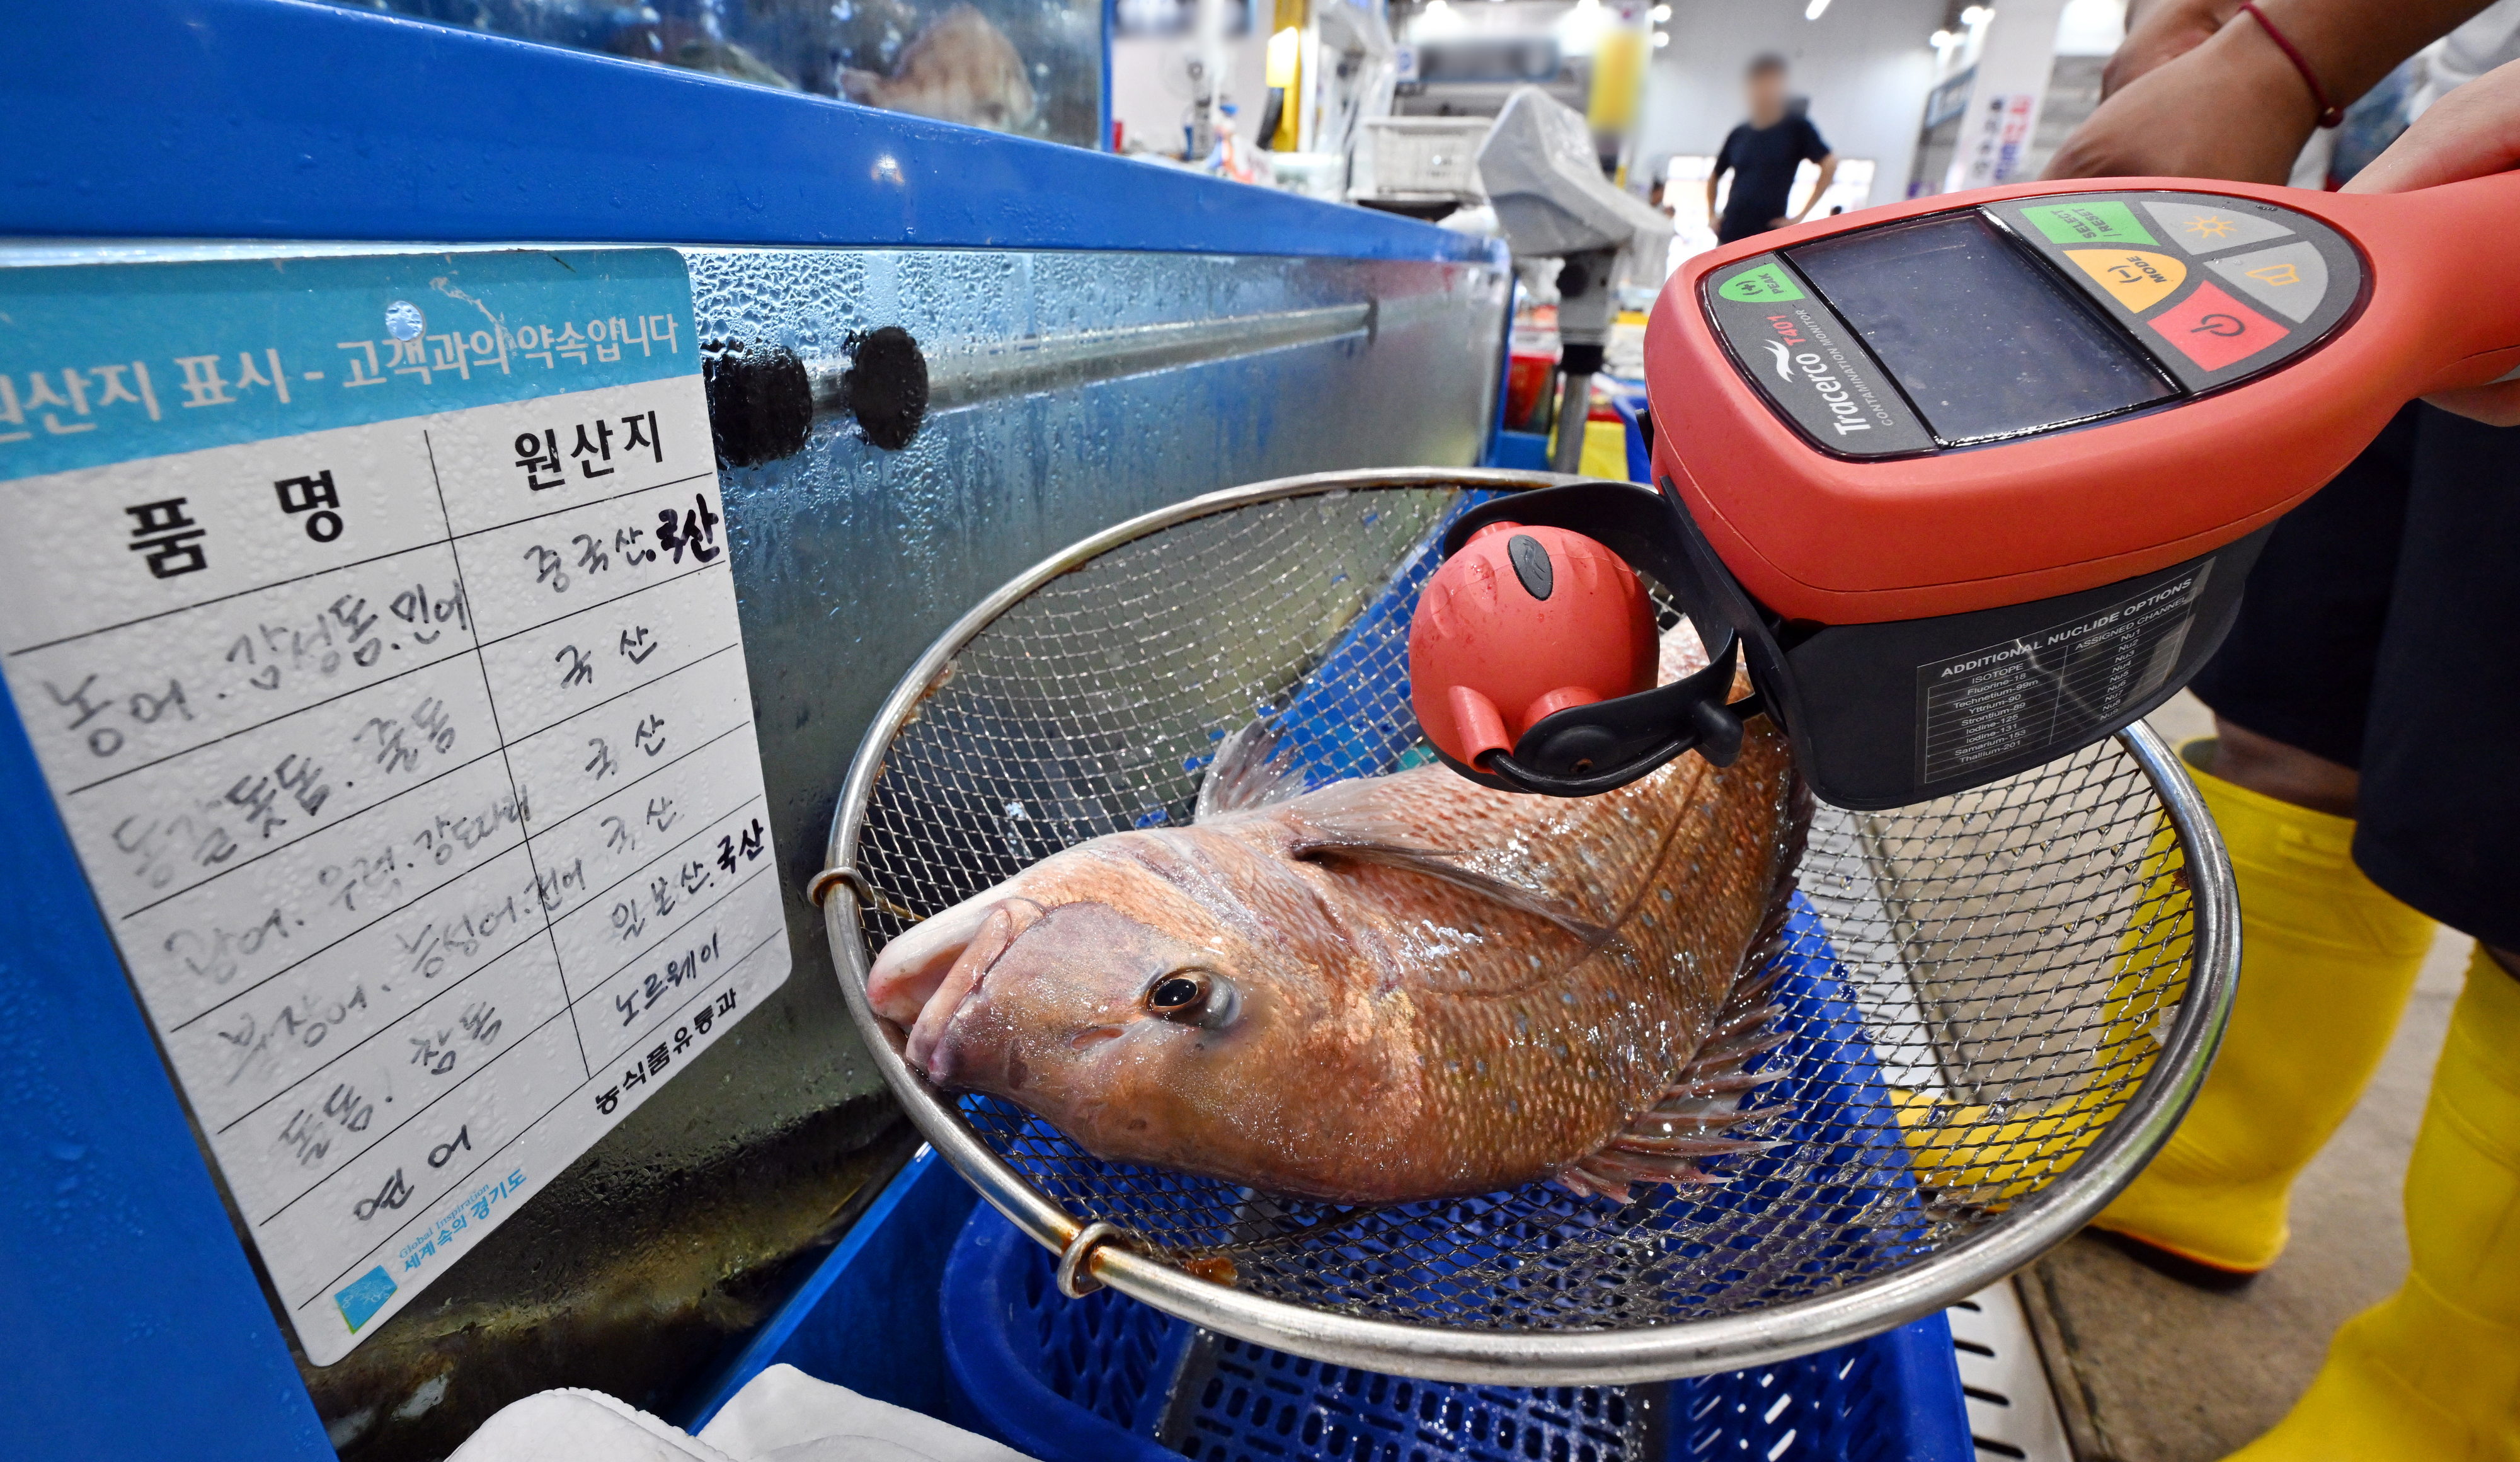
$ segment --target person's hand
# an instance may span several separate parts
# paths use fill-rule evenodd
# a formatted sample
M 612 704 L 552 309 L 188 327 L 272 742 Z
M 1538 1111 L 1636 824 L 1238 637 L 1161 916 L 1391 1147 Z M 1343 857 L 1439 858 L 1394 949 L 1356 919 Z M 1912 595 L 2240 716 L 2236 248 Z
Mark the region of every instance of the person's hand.
M 2316 107 L 2292 63 L 2254 22 L 2243 21 L 2226 26 L 2183 52 L 2152 66 L 2110 96 L 2065 140 L 2043 175 L 2050 179 L 2113 176 L 2181 176 L 2283 184 L 2317 121 Z M 2138 44 L 2132 34 L 2119 55 Z M 2153 24 L 2154 16 L 2147 16 L 2138 30 Z
M 2240 0 L 2155 0 L 2133 13 L 2127 36 L 2103 68 L 2101 94 L 2104 100 L 2146 73 L 2190 51 L 2217 33 L 2236 11 Z
M 2520 65 L 2507 64 L 2451 91 L 2429 109 L 2382 154 L 2346 184 L 2343 191 L 2359 193 L 2403 192 L 2502 172 L 2520 164 Z
M 2049 178 L 2143 175 L 2203 177 L 2282 184 L 2318 119 L 2317 90 L 2345 105 L 2361 97 L 2402 61 L 2484 9 L 2483 0 L 2260 0 L 2267 22 L 2278 27 L 2321 84 L 2313 89 L 2264 23 L 2239 12 L 2237 0 L 2161 0 L 2141 14 L 2109 67 L 2116 88 L 2066 142 L 2045 175 Z
M 2501 172 L 2520 164 L 2520 63 L 2507 64 L 2448 93 L 2347 185 L 2344 191 L 2362 193 L 2402 192 Z M 2520 382 L 2505 382 L 2435 394 L 2425 399 L 2440 408 L 2495 426 L 2520 426 Z

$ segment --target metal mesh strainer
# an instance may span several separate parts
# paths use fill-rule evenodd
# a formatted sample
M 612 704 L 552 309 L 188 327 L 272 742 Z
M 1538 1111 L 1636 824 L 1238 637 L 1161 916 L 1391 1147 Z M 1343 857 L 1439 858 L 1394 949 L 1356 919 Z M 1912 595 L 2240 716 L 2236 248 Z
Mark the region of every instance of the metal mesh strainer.
M 1623 1209 L 1540 1186 L 1464 1201 L 1349 1210 L 1098 1161 L 1023 1111 L 986 1098 L 942 1096 L 907 1068 L 863 996 L 872 956 L 909 925 L 1065 846 L 1110 831 L 1189 820 L 1203 763 L 1222 733 L 1266 713 L 1291 738 L 1315 780 L 1386 771 L 1422 756 L 1404 677 L 1407 622 L 1442 525 L 1485 494 L 1568 480 L 1527 473 L 1403 471 L 1321 475 L 1219 492 L 1130 522 L 1038 566 L 966 617 L 912 669 L 878 716 L 839 799 L 829 861 L 853 893 L 825 906 L 841 982 L 877 1060 L 922 1131 L 989 1200 L 1056 1252 L 1098 1223 L 1116 1238 L 1078 1255 L 1093 1277 L 1208 1328 L 1328 1361 L 1437 1379 L 1542 1384 L 1627 1382 L 1734 1369 L 1843 1343 L 1931 1311 L 2018 1266 L 2074 1230 L 2140 1168 L 2193 1095 L 2227 1017 L 2237 961 L 2236 919 L 2226 857 L 2175 758 L 2141 726 L 2002 784 L 1886 813 L 1822 808 L 1804 866 L 1782 1048 L 1763 1059 L 1790 1073 L 1752 1099 L 1763 1116 L 1738 1131 L 1781 1141 L 1716 1189 L 1652 1190 Z

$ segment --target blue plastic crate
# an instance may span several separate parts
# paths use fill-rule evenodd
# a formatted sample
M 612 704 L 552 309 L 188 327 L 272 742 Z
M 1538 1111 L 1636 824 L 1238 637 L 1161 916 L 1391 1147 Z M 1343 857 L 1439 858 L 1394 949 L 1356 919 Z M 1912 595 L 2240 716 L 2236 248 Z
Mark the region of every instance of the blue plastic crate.
M 1650 1211 L 1614 1215 L 1602 1204 L 1541 1182 L 1499 1194 L 1415 1203 L 1390 1211 L 1399 1220 L 1368 1223 L 1304 1249 L 1298 1263 L 1339 1281 L 1326 1298 L 1372 1309 L 1393 1290 L 1411 1291 L 1418 1318 L 1471 1325 L 1524 1322 L 1557 1308 L 1589 1311 L 1595 1302 L 1585 1273 L 1548 1257 L 1561 1243 L 1592 1244 L 1607 1223 L 1657 1250 L 1653 1262 L 1666 1271 L 1658 1322 L 1675 1321 L 1719 1299 L 1729 1305 L 1793 1299 L 1895 1267 L 1930 1236 L 1896 1112 L 1822 924 L 1799 893 L 1788 921 L 1777 994 L 1785 1043 L 1750 1062 L 1750 1071 L 1779 1070 L 1784 1078 L 1744 1098 L 1763 1117 L 1755 1134 L 1781 1144 L 1773 1153 L 1721 1160 L 1722 1185 L 1650 1195 Z M 1090 1199 L 1094 1215 L 1176 1246 L 1217 1242 L 1226 1236 L 1211 1220 L 1232 1210 L 1238 1191 L 1219 1180 L 1111 1165 Z M 1018 1167 L 1085 1161 L 1048 1122 L 994 1098 L 966 1095 L 962 1108 L 990 1130 Z M 1828 1245 L 1773 1252 L 1762 1243 L 1782 1224 L 1826 1223 L 1838 1236 Z M 1802 1164 L 1822 1151 L 1834 1179 L 1816 1183 Z M 1439 1252 L 1429 1253 L 1416 1236 L 1436 1227 L 1445 1233 Z M 1183 1209 L 1198 1213 L 1199 1222 L 1183 1224 Z
M 1734 1458 L 1782 1462 L 1967 1462 L 1973 1455 L 1948 1324 L 1938 1315 L 1868 1341 L 1771 1367 L 1658 1386 L 1533 1389 L 1459 1386 L 1385 1376 L 1300 1358 L 1193 1329 L 1107 1289 L 1074 1302 L 1058 1295 L 1050 1256 L 990 1208 L 974 1211 L 947 1261 L 940 1300 L 954 1420 L 1048 1462 L 1153 1462 L 1182 1456 L 1204 1462 L 1707 1462 Z

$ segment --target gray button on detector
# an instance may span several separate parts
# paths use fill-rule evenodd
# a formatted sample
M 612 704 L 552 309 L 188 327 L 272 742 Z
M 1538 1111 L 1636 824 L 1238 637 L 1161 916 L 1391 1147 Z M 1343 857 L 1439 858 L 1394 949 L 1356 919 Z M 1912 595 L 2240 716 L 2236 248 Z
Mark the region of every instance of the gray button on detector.
M 2318 305 L 2327 288 L 2327 265 L 2315 244 L 2301 242 L 2208 262 L 2207 268 L 2269 306 L 2297 322 L 2307 320 Z
M 2232 247 L 2291 236 L 2295 231 L 2257 212 L 2226 206 L 2181 203 L 2146 202 L 2142 205 L 2168 236 L 2189 254 L 2211 253 Z

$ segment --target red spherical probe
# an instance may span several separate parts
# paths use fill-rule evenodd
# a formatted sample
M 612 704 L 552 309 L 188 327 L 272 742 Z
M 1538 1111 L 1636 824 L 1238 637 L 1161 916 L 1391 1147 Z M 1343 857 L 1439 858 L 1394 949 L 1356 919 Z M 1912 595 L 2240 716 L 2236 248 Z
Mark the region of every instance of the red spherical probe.
M 1414 710 L 1432 744 L 1454 761 L 1471 767 L 1492 751 L 1510 751 L 1533 724 L 1558 710 L 1648 690 L 1657 682 L 1658 647 L 1652 604 L 1627 564 L 1599 542 L 1570 530 L 1499 522 L 1481 528 L 1433 573 L 1420 596 L 1408 642 Z

